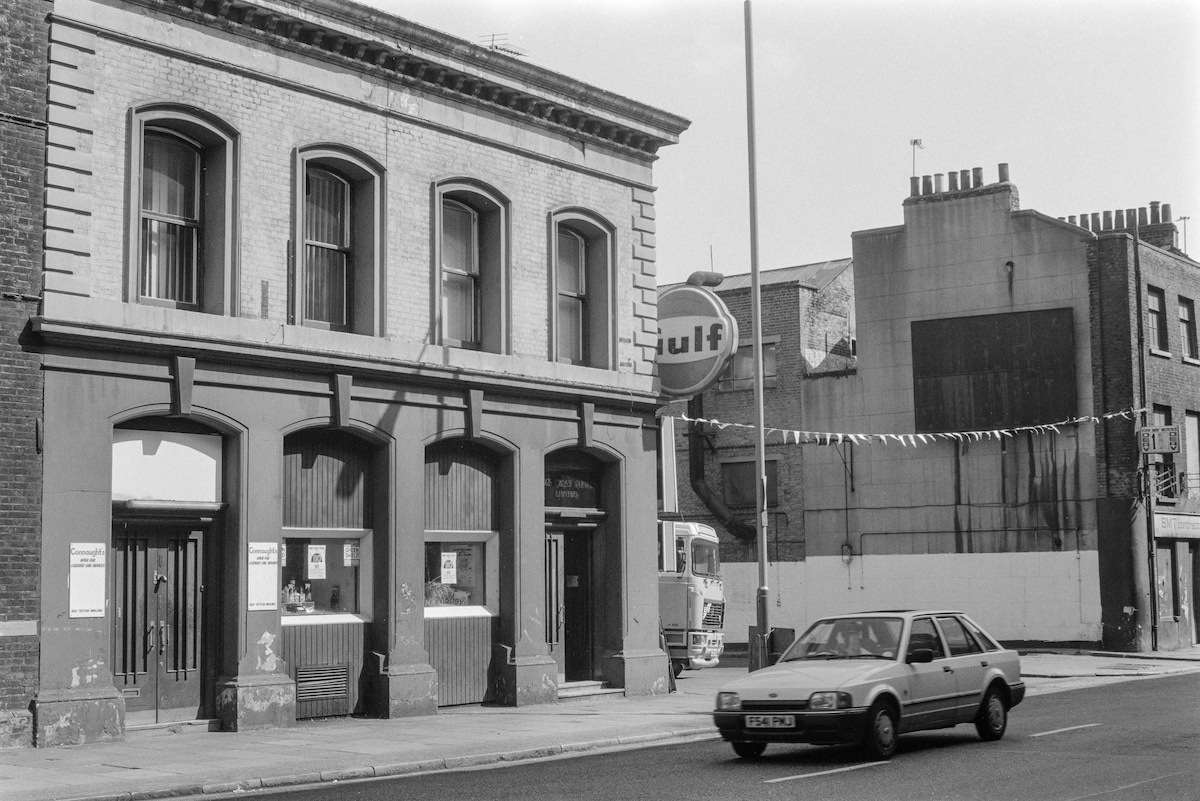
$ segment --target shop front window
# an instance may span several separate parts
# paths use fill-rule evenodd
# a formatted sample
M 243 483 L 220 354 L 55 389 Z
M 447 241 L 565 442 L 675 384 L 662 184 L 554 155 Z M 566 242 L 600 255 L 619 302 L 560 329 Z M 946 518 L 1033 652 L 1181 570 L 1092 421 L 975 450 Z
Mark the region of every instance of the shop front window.
M 302 537 L 285 535 L 281 557 L 282 586 L 280 604 L 283 615 L 359 614 L 360 610 L 362 563 L 364 550 L 362 538 L 332 537 Z
M 498 564 L 495 535 L 491 534 L 464 533 L 461 537 L 427 535 L 425 546 L 425 576 L 424 595 L 427 614 L 440 615 L 475 612 L 495 612 L 498 608 Z

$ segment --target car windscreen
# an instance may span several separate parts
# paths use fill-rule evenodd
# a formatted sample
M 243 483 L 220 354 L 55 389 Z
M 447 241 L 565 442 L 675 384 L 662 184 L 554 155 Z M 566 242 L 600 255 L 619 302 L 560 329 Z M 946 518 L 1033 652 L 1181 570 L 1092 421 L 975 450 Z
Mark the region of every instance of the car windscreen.
M 779 661 L 838 659 L 843 658 L 872 658 L 895 659 L 903 623 L 900 618 L 877 616 L 862 616 L 849 618 L 831 618 L 818 621 L 802 634 L 783 655 Z

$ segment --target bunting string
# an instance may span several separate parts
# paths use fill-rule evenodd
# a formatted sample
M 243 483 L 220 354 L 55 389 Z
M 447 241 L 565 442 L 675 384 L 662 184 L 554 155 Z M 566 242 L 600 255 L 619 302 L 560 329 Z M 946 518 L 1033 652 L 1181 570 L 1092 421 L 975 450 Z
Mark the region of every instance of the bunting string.
M 926 433 L 865 433 L 823 432 L 771 427 L 764 428 L 765 435 L 780 435 L 784 444 L 815 444 L 825 446 L 838 444 L 867 445 L 896 443 L 903 447 L 918 447 L 944 441 L 967 443 L 1010 438 L 1026 432 L 1042 435 L 1047 433 L 1060 434 L 1060 429 L 1087 423 L 1098 424 L 1103 420 L 1118 418 L 1131 420 L 1146 410 L 1142 408 L 1129 408 L 1119 411 L 1106 413 L 1099 416 L 1085 416 L 1065 419 L 1051 423 L 985 430 Z M 729 428 L 755 430 L 755 426 L 749 424 L 728 422 L 707 418 L 693 418 L 683 414 L 676 418 L 689 423 L 698 423 L 711 426 L 717 430 L 724 430 Z

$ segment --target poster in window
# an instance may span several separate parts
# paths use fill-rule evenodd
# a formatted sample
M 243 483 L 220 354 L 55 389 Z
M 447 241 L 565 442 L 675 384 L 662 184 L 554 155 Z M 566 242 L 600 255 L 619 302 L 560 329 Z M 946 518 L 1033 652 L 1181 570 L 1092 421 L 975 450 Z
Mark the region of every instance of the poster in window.
M 105 591 L 106 545 L 102 543 L 71 543 L 69 561 L 69 617 L 74 618 L 92 618 L 104 616 L 106 601 Z
M 356 541 L 345 541 L 343 544 L 343 566 L 348 567 L 357 567 L 360 563 L 360 544 Z
M 278 581 L 278 559 L 280 550 L 278 542 L 250 542 L 248 550 L 248 611 L 274 610 L 278 608 L 276 588 Z
M 449 585 L 458 583 L 458 554 L 453 551 L 445 552 L 444 550 L 441 554 L 441 564 L 440 579 L 442 584 Z
M 306 560 L 308 573 L 307 578 L 311 580 L 322 580 L 326 578 L 326 544 L 308 544 L 306 551 Z
M 460 547 L 455 549 L 457 569 L 457 580 L 455 583 L 467 587 L 475 586 L 474 567 L 472 556 L 472 548 L 468 546 L 466 547 Z

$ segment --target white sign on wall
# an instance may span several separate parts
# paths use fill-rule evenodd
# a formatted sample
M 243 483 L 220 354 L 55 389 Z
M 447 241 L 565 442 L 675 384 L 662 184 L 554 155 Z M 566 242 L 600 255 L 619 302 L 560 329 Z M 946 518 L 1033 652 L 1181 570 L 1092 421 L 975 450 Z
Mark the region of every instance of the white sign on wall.
M 278 542 L 250 542 L 248 552 L 248 611 L 274 610 L 278 608 L 278 592 L 277 594 L 279 546 Z
M 106 545 L 102 543 L 71 543 L 69 563 L 69 618 L 91 618 L 104 617 L 106 602 Z

